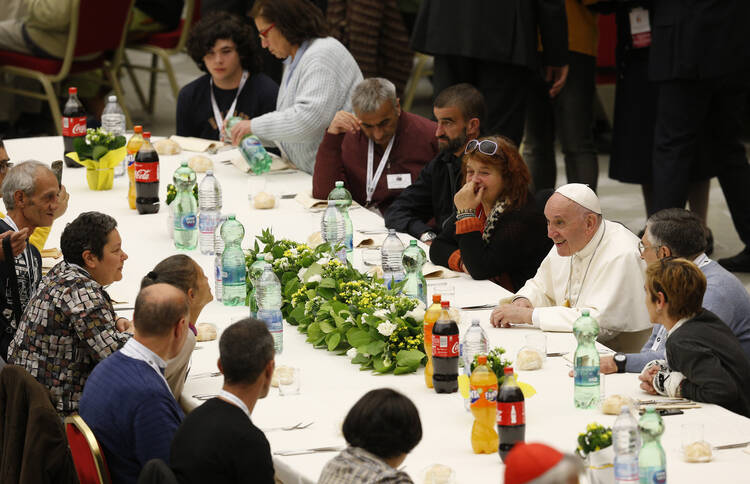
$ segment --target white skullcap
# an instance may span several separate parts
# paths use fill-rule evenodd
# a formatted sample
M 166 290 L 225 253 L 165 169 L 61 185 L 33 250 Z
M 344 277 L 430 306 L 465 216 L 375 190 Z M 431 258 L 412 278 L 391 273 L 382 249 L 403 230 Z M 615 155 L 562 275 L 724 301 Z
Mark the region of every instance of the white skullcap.
M 599 199 L 592 189 L 588 185 L 579 183 L 570 183 L 557 188 L 556 192 L 587 209 L 597 214 L 601 215 L 602 213 Z

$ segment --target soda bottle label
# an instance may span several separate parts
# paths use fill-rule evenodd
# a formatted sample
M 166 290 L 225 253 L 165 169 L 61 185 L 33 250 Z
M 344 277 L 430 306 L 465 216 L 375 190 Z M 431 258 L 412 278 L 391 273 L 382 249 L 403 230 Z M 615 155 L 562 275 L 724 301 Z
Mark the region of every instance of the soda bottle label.
M 198 220 L 199 228 L 200 232 L 205 233 L 211 233 L 213 234 L 216 228 L 218 221 L 217 217 L 207 216 L 202 213 Z
M 181 224 L 182 228 L 187 230 L 191 230 L 195 229 L 197 223 L 197 219 L 195 214 L 188 214 L 181 217 Z
M 525 406 L 523 401 L 518 401 L 514 402 L 497 402 L 497 426 L 512 426 L 525 425 L 525 412 L 524 410 Z
M 140 163 L 136 161 L 135 164 L 135 181 L 143 183 L 153 183 L 159 181 L 159 163 Z
M 600 371 L 598 366 L 580 366 L 575 368 L 574 374 L 575 374 L 574 380 L 576 386 L 584 386 L 588 387 L 593 386 L 599 386 Z
M 239 284 L 245 282 L 246 274 L 244 264 L 236 267 L 222 267 L 223 284 Z
M 470 394 L 471 407 L 495 407 L 498 393 L 498 385 L 491 385 L 486 387 L 478 386 L 471 386 Z
M 659 467 L 640 467 L 640 482 L 644 482 L 650 484 L 666 484 L 666 472 L 663 468 Z
M 433 342 L 432 346 L 433 350 L 433 357 L 443 357 L 450 358 L 459 356 L 459 334 L 453 335 L 433 335 Z
M 70 117 L 62 116 L 62 133 L 64 137 L 76 137 L 85 136 L 87 131 L 87 120 L 86 116 L 76 117 Z
M 614 470 L 615 480 L 619 483 L 639 483 L 639 476 L 638 461 L 634 459 L 624 462 L 618 462 L 617 456 L 614 463 Z

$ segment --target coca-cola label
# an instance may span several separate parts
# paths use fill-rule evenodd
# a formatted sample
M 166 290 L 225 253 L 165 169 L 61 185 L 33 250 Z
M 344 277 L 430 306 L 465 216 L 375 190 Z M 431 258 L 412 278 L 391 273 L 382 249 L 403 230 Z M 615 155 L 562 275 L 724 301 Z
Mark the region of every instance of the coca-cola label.
M 181 227 L 186 230 L 193 230 L 196 228 L 197 220 L 195 214 L 186 214 L 181 217 Z
M 512 426 L 525 425 L 525 406 L 524 401 L 518 401 L 514 402 L 497 402 L 497 426 Z
M 64 137 L 78 137 L 86 135 L 87 129 L 86 116 L 78 117 L 68 117 L 62 116 L 62 131 Z
M 498 393 L 498 387 L 496 383 L 495 385 L 483 386 L 476 386 L 472 385 L 470 388 L 470 396 L 471 406 L 475 408 L 480 407 L 495 407 Z
M 432 346 L 433 350 L 433 357 L 459 357 L 459 334 L 445 335 L 433 335 L 433 342 Z
M 135 181 L 143 183 L 151 183 L 159 181 L 159 163 L 140 163 L 136 161 L 135 164 Z

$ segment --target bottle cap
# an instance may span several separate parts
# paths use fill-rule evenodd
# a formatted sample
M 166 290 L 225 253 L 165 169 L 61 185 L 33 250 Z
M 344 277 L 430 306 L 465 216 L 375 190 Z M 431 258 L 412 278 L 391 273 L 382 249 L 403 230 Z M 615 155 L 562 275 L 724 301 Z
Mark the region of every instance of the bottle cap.
M 441 308 L 443 309 L 447 309 L 451 306 L 450 305 L 449 301 L 445 300 L 446 301 L 441 301 Z
M 327 206 L 334 206 L 336 205 L 336 201 L 334 200 L 328 200 L 327 204 L 329 205 Z
M 439 294 L 433 294 L 432 299 L 433 303 L 440 303 L 441 301 L 441 295 Z
M 410 240 L 410 246 L 415 246 L 417 245 L 417 241 L 415 239 L 411 239 L 413 240 Z
M 135 125 L 133 131 L 134 129 L 134 133 L 142 133 L 143 131 L 143 127 L 140 125 Z
M 213 170 L 207 170 L 206 173 L 207 176 L 213 176 Z
M 150 139 L 151 136 L 151 132 L 146 131 L 144 132 L 143 133 L 143 137 L 147 139 Z
M 481 354 L 477 356 L 477 364 L 480 365 L 485 365 L 487 362 L 487 355 Z
M 117 102 L 117 97 L 115 95 L 111 95 L 108 97 L 108 101 L 111 102 Z
M 69 91 L 68 89 L 69 94 L 77 94 L 77 87 L 69 87 Z
M 589 317 L 590 314 L 589 309 L 583 309 L 581 314 L 582 314 L 583 317 Z
M 504 375 L 512 375 L 514 372 L 513 367 L 512 367 L 509 366 L 504 368 Z
M 335 184 L 336 187 L 342 187 L 344 186 L 344 182 L 339 180 L 340 181 L 336 181 Z

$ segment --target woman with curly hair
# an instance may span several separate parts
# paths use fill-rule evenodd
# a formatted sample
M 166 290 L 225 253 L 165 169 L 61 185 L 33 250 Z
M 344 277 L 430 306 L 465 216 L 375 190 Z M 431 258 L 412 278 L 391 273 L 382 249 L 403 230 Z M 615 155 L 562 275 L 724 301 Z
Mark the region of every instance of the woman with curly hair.
M 552 243 L 546 233 L 546 219 L 535 203 L 535 199 L 529 191 L 530 174 L 515 145 L 507 138 L 500 136 L 490 136 L 471 141 L 467 144 L 461 167 L 466 184 L 454 196 L 456 213 L 430 247 L 430 258 L 434 263 L 468 273 L 475 279 L 490 279 L 512 292 L 523 286 L 526 280 L 532 277 L 549 250 Z
M 223 138 L 223 125 L 225 120 L 234 116 L 250 119 L 275 110 L 278 85 L 266 75 L 260 72 L 260 61 L 256 38 L 251 26 L 240 17 L 224 12 L 216 12 L 201 19 L 192 29 L 187 45 L 188 52 L 201 70 L 207 73 L 183 87 L 177 97 L 177 135 L 219 140 Z

